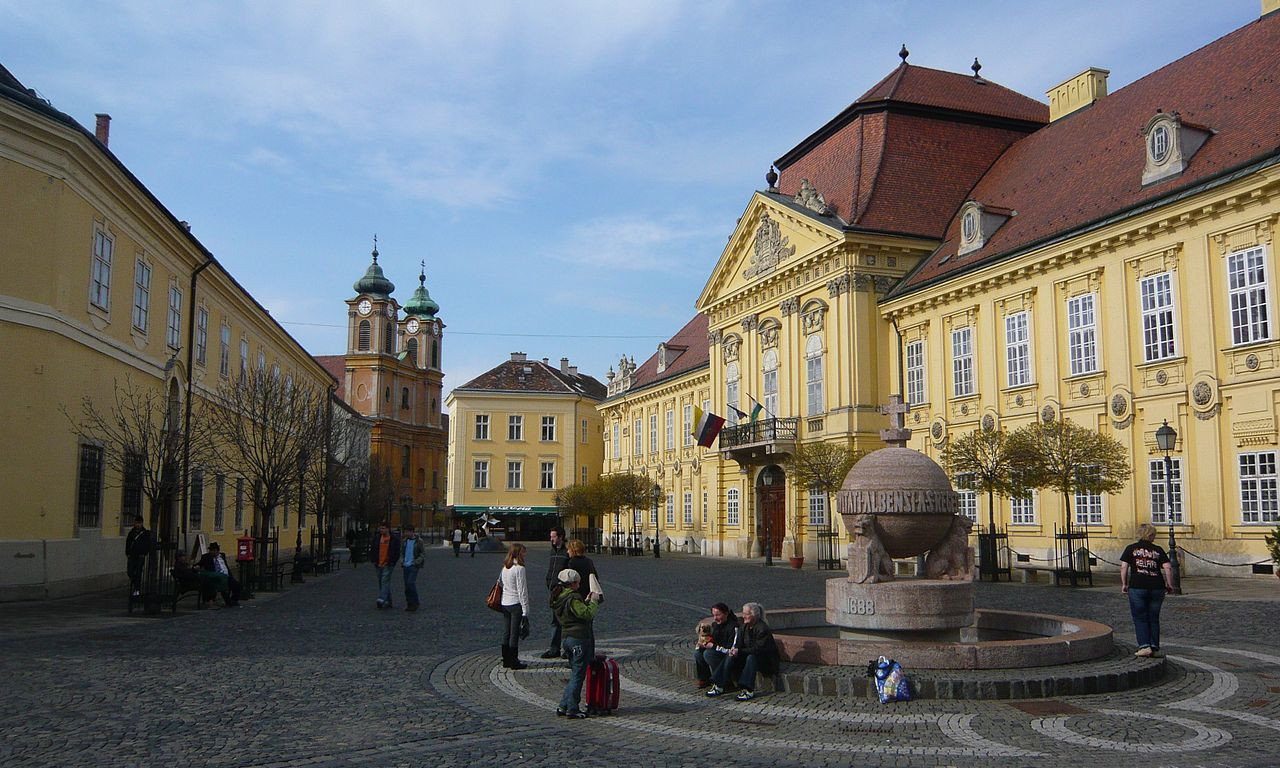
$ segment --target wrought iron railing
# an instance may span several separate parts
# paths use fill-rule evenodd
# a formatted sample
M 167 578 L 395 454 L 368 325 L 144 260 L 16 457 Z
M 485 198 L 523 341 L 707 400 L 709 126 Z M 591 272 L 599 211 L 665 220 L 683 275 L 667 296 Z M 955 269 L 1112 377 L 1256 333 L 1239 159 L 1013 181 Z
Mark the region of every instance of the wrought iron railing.
M 799 418 L 771 418 L 724 428 L 720 433 L 719 444 L 721 450 L 769 442 L 796 442 L 798 435 Z

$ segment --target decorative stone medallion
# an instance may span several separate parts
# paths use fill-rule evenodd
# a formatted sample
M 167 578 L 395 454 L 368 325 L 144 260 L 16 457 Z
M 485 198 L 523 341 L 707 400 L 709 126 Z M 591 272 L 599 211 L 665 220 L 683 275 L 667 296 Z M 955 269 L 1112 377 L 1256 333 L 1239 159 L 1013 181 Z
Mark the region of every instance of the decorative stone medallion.
M 1025 397 L 1021 394 L 1016 394 L 1014 400 L 1015 404 L 1020 407 L 1025 404 Z
M 1045 423 L 1051 423 L 1055 420 L 1056 416 L 1054 408 L 1050 405 L 1045 405 L 1041 411 L 1041 420 Z
M 1091 389 L 1087 383 L 1082 383 L 1079 388 L 1079 392 L 1081 397 L 1089 397 Z
M 943 421 L 939 419 L 932 424 L 930 430 L 930 434 L 934 441 L 939 443 L 945 438 L 945 426 Z
M 1165 385 L 1168 381 L 1168 373 L 1164 370 L 1158 370 L 1155 376 L 1156 382 L 1161 385 Z
M 1212 398 L 1212 388 L 1206 381 L 1200 381 L 1193 386 L 1192 395 L 1195 405 L 1202 406 L 1208 405 Z
M 961 405 L 960 410 L 961 415 L 968 415 L 969 411 L 969 407 L 967 403 Z
M 1111 410 L 1113 415 L 1117 418 L 1121 418 L 1127 413 L 1128 407 L 1127 400 L 1123 394 L 1117 393 L 1111 398 Z
M 992 432 L 995 428 L 995 421 L 994 416 L 990 414 L 986 414 L 982 418 L 981 422 L 982 428 L 985 432 Z
M 1260 364 L 1259 358 L 1256 354 L 1250 353 L 1245 360 L 1245 365 L 1248 370 L 1252 371 L 1257 370 Z

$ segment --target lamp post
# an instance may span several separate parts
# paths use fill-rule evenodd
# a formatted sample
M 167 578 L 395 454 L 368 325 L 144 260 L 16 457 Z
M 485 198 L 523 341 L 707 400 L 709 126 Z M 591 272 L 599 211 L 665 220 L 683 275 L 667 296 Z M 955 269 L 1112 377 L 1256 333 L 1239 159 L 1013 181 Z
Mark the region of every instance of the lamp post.
M 660 510 L 659 507 L 661 499 L 662 488 L 659 484 L 655 483 L 652 488 L 652 492 L 654 504 L 654 517 L 655 531 L 653 548 L 655 560 L 660 557 L 660 529 L 659 524 L 660 520 L 659 515 Z
M 773 566 L 772 553 L 771 518 L 770 511 L 765 509 L 763 493 L 758 503 L 760 511 L 764 518 L 764 530 L 765 542 L 764 546 L 765 560 L 765 567 Z M 774 478 L 773 473 L 771 469 L 766 469 L 762 477 L 762 484 L 767 488 L 773 485 Z
M 436 520 L 438 513 L 439 504 L 438 499 L 432 501 L 431 529 L 430 540 L 433 544 L 436 542 Z
M 1181 595 L 1180 578 L 1180 567 L 1177 550 L 1174 526 L 1172 471 L 1172 462 L 1170 453 L 1176 445 L 1177 433 L 1168 423 L 1166 419 L 1161 427 L 1156 430 L 1155 436 L 1158 448 L 1164 452 L 1165 508 L 1168 525 L 1168 545 L 1170 562 L 1172 574 L 1173 593 Z

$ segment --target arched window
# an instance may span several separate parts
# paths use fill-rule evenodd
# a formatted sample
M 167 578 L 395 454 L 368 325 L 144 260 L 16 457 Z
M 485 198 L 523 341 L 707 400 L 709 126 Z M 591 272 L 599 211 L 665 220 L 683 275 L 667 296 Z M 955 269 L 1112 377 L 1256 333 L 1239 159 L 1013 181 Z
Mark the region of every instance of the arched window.
M 726 417 L 729 425 L 736 425 L 738 421 L 737 410 L 739 403 L 740 384 L 739 379 L 739 366 L 736 361 L 729 363 L 726 367 L 726 398 L 727 410 Z
M 418 355 L 418 340 L 415 338 L 411 338 L 407 341 L 406 348 L 407 354 L 406 359 L 412 363 L 416 368 L 419 364 Z
M 410 391 L 407 387 L 403 387 L 401 395 L 402 393 L 401 405 L 402 409 L 408 409 L 410 406 Z
M 439 351 L 438 341 L 433 339 L 431 343 L 431 356 L 430 367 L 437 369 L 440 367 Z
M 778 411 L 778 357 L 776 349 L 769 349 L 764 352 L 762 364 L 763 376 L 763 404 L 766 418 L 776 418 Z
M 383 352 L 387 354 L 395 354 L 395 326 L 390 322 L 384 322 L 384 335 Z
M 726 525 L 736 527 L 740 525 L 740 491 L 735 488 L 730 488 L 726 494 Z
M 371 326 L 369 320 L 361 320 L 358 329 L 358 343 L 357 347 L 359 351 L 369 351 L 371 343 Z
M 822 340 L 819 334 L 813 334 L 807 338 L 805 356 L 806 362 L 807 416 L 819 415 L 825 412 L 824 374 L 824 354 Z

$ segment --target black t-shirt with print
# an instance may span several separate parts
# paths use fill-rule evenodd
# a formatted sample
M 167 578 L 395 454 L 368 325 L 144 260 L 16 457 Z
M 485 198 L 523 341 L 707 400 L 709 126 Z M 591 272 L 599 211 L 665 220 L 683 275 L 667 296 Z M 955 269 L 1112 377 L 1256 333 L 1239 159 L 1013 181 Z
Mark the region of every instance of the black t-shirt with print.
M 1127 546 L 1121 557 L 1122 562 L 1129 564 L 1130 570 L 1129 587 L 1143 589 L 1163 589 L 1165 584 L 1161 569 L 1164 563 L 1170 562 L 1166 552 L 1159 546 L 1144 540 L 1140 540 Z

